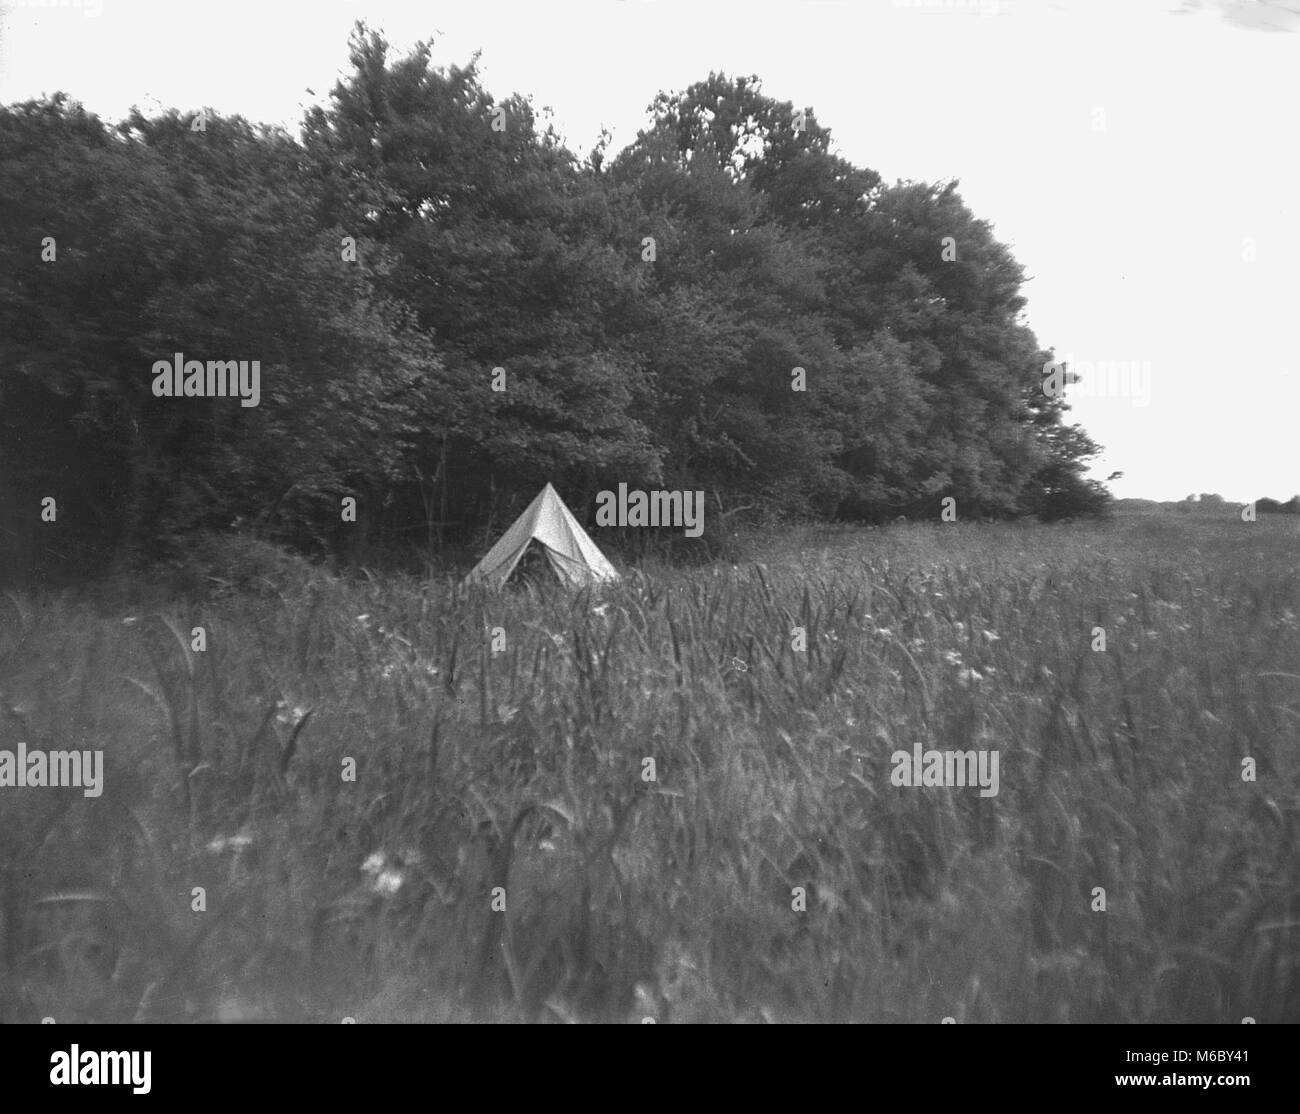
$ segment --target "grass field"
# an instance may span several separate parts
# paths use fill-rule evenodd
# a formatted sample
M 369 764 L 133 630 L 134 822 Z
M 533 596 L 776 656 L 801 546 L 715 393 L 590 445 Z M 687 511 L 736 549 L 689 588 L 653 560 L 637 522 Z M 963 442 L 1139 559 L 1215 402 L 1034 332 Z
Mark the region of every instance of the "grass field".
M 0 599 L 0 747 L 103 748 L 105 790 L 92 800 L 75 789 L 0 788 L 2 1020 L 635 1021 L 1091 1022 L 1300 1021 L 1300 531 L 1287 517 L 1245 523 L 1225 516 L 1133 515 L 1093 526 L 945 526 L 796 532 L 756 544 L 737 566 L 643 569 L 600 596 L 555 591 L 459 595 L 443 584 L 380 576 L 344 581 L 287 561 L 184 598 L 139 583 Z M 926 748 L 998 751 L 1000 790 L 892 785 L 891 753 Z

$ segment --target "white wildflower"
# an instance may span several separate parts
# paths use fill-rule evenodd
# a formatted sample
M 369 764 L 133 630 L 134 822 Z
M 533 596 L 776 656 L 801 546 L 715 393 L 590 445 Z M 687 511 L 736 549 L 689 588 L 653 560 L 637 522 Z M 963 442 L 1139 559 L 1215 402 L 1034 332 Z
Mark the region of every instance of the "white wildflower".
M 278 706 L 281 710 L 276 718 L 278 723 L 289 726 L 296 726 L 305 716 L 308 710 L 304 707 L 295 705 L 291 709 L 286 702 L 281 701 Z
M 404 876 L 400 871 L 390 868 L 382 871 L 376 876 L 373 882 L 373 890 L 377 893 L 390 896 L 398 892 L 404 881 Z
M 217 836 L 206 845 L 206 849 L 209 853 L 218 854 L 228 850 L 238 853 L 242 851 L 252 844 L 254 838 L 246 833 L 240 833 L 227 837 Z

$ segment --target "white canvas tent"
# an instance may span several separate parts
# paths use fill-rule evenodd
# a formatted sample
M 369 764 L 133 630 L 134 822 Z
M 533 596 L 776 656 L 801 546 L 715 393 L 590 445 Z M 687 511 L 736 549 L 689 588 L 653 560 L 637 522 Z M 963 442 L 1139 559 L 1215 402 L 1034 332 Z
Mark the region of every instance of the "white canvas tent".
M 465 583 L 479 583 L 498 588 L 507 581 L 530 543 L 537 542 L 552 568 L 565 584 L 576 587 L 618 580 L 619 575 L 565 505 L 549 481 L 536 498 L 466 577 Z

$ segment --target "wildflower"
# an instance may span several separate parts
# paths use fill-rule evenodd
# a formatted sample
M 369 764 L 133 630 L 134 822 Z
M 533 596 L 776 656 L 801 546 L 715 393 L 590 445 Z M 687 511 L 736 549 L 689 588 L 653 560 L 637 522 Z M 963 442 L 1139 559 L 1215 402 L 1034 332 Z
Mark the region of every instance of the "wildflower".
M 387 896 L 397 893 L 404 881 L 404 876 L 400 871 L 390 868 L 382 871 L 375 877 L 372 886 L 374 892 Z
M 377 875 L 385 868 L 386 858 L 382 851 L 374 852 L 366 859 L 361 868 L 364 872 Z
M 252 836 L 246 833 L 239 833 L 228 837 L 217 836 L 206 845 L 206 849 L 209 853 L 218 854 L 228 850 L 237 853 L 241 852 L 252 844 L 253 840 Z
M 987 643 L 992 643 L 1000 640 L 1000 636 L 995 631 L 989 630 L 983 630 L 982 634 Z
M 968 667 L 960 669 L 957 675 L 957 682 L 964 688 L 969 687 L 973 684 L 978 684 L 982 682 L 983 678 L 979 672 Z
M 127 616 L 122 619 L 123 625 L 130 626 L 138 622 L 138 617 L 132 616 Z
M 944 651 L 943 660 L 949 664 L 955 666 L 960 666 L 963 664 L 960 654 L 955 651 Z
M 593 608 L 593 613 L 604 618 L 608 610 L 608 604 L 602 604 Z
M 294 706 L 291 710 L 286 702 L 282 701 L 277 704 L 281 710 L 276 718 L 278 723 L 289 726 L 296 726 L 306 715 L 307 709 L 301 706 Z

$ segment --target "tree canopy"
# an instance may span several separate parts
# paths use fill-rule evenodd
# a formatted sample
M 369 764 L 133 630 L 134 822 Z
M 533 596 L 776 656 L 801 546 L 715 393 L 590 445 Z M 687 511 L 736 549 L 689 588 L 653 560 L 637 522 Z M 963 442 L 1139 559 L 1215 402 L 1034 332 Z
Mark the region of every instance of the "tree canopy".
M 236 528 L 317 554 L 369 559 L 474 542 L 551 479 L 584 519 L 597 491 L 620 483 L 698 490 L 763 522 L 795 517 L 871 521 L 937 513 L 940 498 L 955 497 L 963 516 L 1072 515 L 1099 508 L 1107 496 L 1083 471 L 1097 447 L 1041 387 L 1046 352 L 1023 322 L 1023 270 L 948 182 L 888 184 L 841 158 L 814 111 L 765 95 L 757 77 L 713 74 L 682 92 L 658 94 L 634 143 L 612 154 L 604 141 L 580 161 L 520 95 L 496 102 L 480 84 L 476 65 L 435 67 L 429 43 L 395 59 L 383 37 L 359 24 L 351 41 L 351 73 L 304 119 L 300 138 L 216 112 L 139 114 L 110 127 L 63 94 L 0 109 L 0 552 L 7 571 L 60 564 L 81 570 L 181 554 L 200 536 Z M 259 361 L 263 389 L 256 408 L 224 398 L 155 398 L 151 367 L 179 352 L 187 359 Z M 357 499 L 357 523 L 349 529 L 338 510 L 346 497 Z M 56 522 L 40 517 L 45 497 L 58 504 Z

